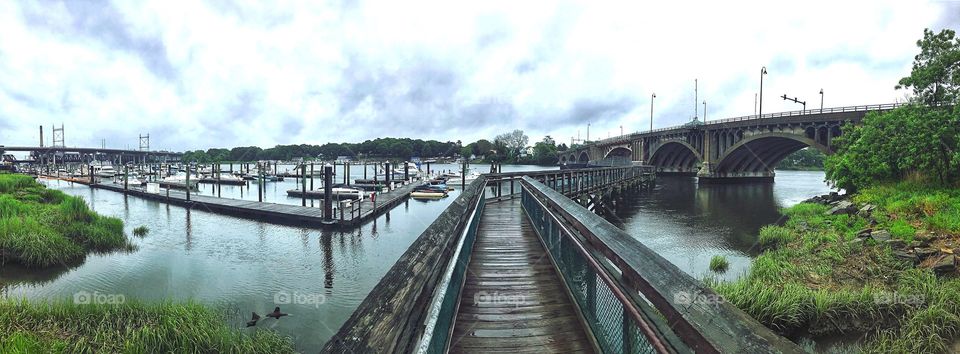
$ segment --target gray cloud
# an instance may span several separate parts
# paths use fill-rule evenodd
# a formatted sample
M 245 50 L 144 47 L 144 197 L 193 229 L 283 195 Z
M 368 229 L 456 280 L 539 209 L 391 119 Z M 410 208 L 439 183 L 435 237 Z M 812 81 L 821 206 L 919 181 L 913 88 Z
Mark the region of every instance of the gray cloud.
M 125 20 L 124 16 L 112 3 L 104 1 L 79 1 L 61 0 L 38 7 L 23 7 L 23 16 L 27 23 L 35 28 L 42 29 L 64 36 L 71 36 L 78 35 L 101 42 L 109 48 L 127 51 L 135 54 L 152 73 L 158 77 L 171 80 L 176 79 L 178 73 L 173 64 L 168 61 L 166 47 L 161 38 L 133 31 L 131 27 Z M 48 8 L 62 6 L 67 10 L 69 17 L 68 21 L 60 22 L 49 17 Z

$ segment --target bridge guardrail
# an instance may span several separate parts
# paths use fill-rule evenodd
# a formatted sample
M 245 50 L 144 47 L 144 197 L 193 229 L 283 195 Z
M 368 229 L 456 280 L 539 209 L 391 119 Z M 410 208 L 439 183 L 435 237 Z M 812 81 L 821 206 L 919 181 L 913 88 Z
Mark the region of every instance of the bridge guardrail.
M 760 115 L 751 115 L 707 121 L 705 125 L 723 124 L 725 123 L 772 118 L 787 117 L 812 114 L 850 112 L 891 110 L 907 104 L 908 103 L 890 103 L 886 104 L 862 105 L 803 110 L 795 111 L 777 112 Z M 682 124 L 677 126 L 666 127 L 643 131 L 637 131 L 625 135 L 594 141 L 590 144 L 598 145 L 607 144 L 624 140 L 630 140 L 630 136 L 654 133 L 685 128 Z
M 776 334 L 737 308 L 725 302 L 710 289 L 691 277 L 625 232 L 556 191 L 526 176 L 522 181 L 523 207 L 562 274 L 602 348 L 610 352 L 673 352 L 678 351 L 746 353 L 775 352 L 803 353 L 797 345 Z

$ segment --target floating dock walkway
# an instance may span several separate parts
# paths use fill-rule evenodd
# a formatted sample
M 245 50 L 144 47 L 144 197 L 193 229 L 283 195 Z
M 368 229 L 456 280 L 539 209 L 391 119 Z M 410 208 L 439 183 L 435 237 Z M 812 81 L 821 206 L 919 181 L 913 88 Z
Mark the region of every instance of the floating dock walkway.
M 191 193 L 188 201 L 186 191 L 170 189 L 162 189 L 157 193 L 149 193 L 143 188 L 131 185 L 126 188 L 121 184 L 104 183 L 89 184 L 89 178 L 67 178 L 51 176 L 40 176 L 44 178 L 56 179 L 89 185 L 93 188 L 108 190 L 194 209 L 276 223 L 325 227 L 355 227 L 368 220 L 390 210 L 407 199 L 414 188 L 418 185 L 418 181 L 413 181 L 404 185 L 400 185 L 388 192 L 377 194 L 374 202 L 368 197 L 361 201 L 333 201 L 331 218 L 325 221 L 323 217 L 323 201 L 315 202 L 313 207 L 215 197 Z

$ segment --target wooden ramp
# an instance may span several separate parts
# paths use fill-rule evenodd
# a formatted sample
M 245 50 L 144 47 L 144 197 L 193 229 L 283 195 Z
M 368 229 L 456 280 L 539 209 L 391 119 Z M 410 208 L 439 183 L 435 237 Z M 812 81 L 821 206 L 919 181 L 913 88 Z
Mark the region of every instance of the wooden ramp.
M 475 246 L 467 272 L 450 348 L 455 353 L 495 352 L 508 353 L 545 352 L 593 352 L 593 347 L 588 338 L 572 302 L 565 290 L 546 252 L 521 207 L 518 199 L 508 201 L 488 203 L 482 214 Z

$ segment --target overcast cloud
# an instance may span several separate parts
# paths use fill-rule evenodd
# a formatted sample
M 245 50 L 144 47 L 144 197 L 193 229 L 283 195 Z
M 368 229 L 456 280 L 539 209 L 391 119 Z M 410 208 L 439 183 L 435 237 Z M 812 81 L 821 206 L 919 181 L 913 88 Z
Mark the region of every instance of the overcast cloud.
M 808 100 L 808 108 L 819 107 L 819 89 L 825 90 L 825 106 L 890 103 L 905 96 L 892 88 L 908 72 L 923 28 L 960 28 L 960 1 L 806 1 L 802 2 L 658 1 L 586 2 L 530 1 L 198 1 L 67 1 L 0 1 L 0 145 L 37 145 L 38 126 L 44 124 L 49 145 L 51 124 L 65 124 L 67 146 L 97 146 L 103 138 L 110 147 L 136 147 L 138 133 L 151 134 L 153 149 L 181 150 L 215 147 L 358 141 L 389 136 L 470 142 L 519 127 L 536 141 L 546 134 L 567 143 L 590 123 L 592 138 L 649 128 L 650 94 L 656 91 L 654 127 L 682 124 L 694 116 L 694 78 L 699 79 L 699 101 L 707 100 L 707 119 L 753 114 L 761 66 L 769 70 L 764 82 L 764 112 L 800 109 L 799 105 L 778 98 L 782 93 Z

